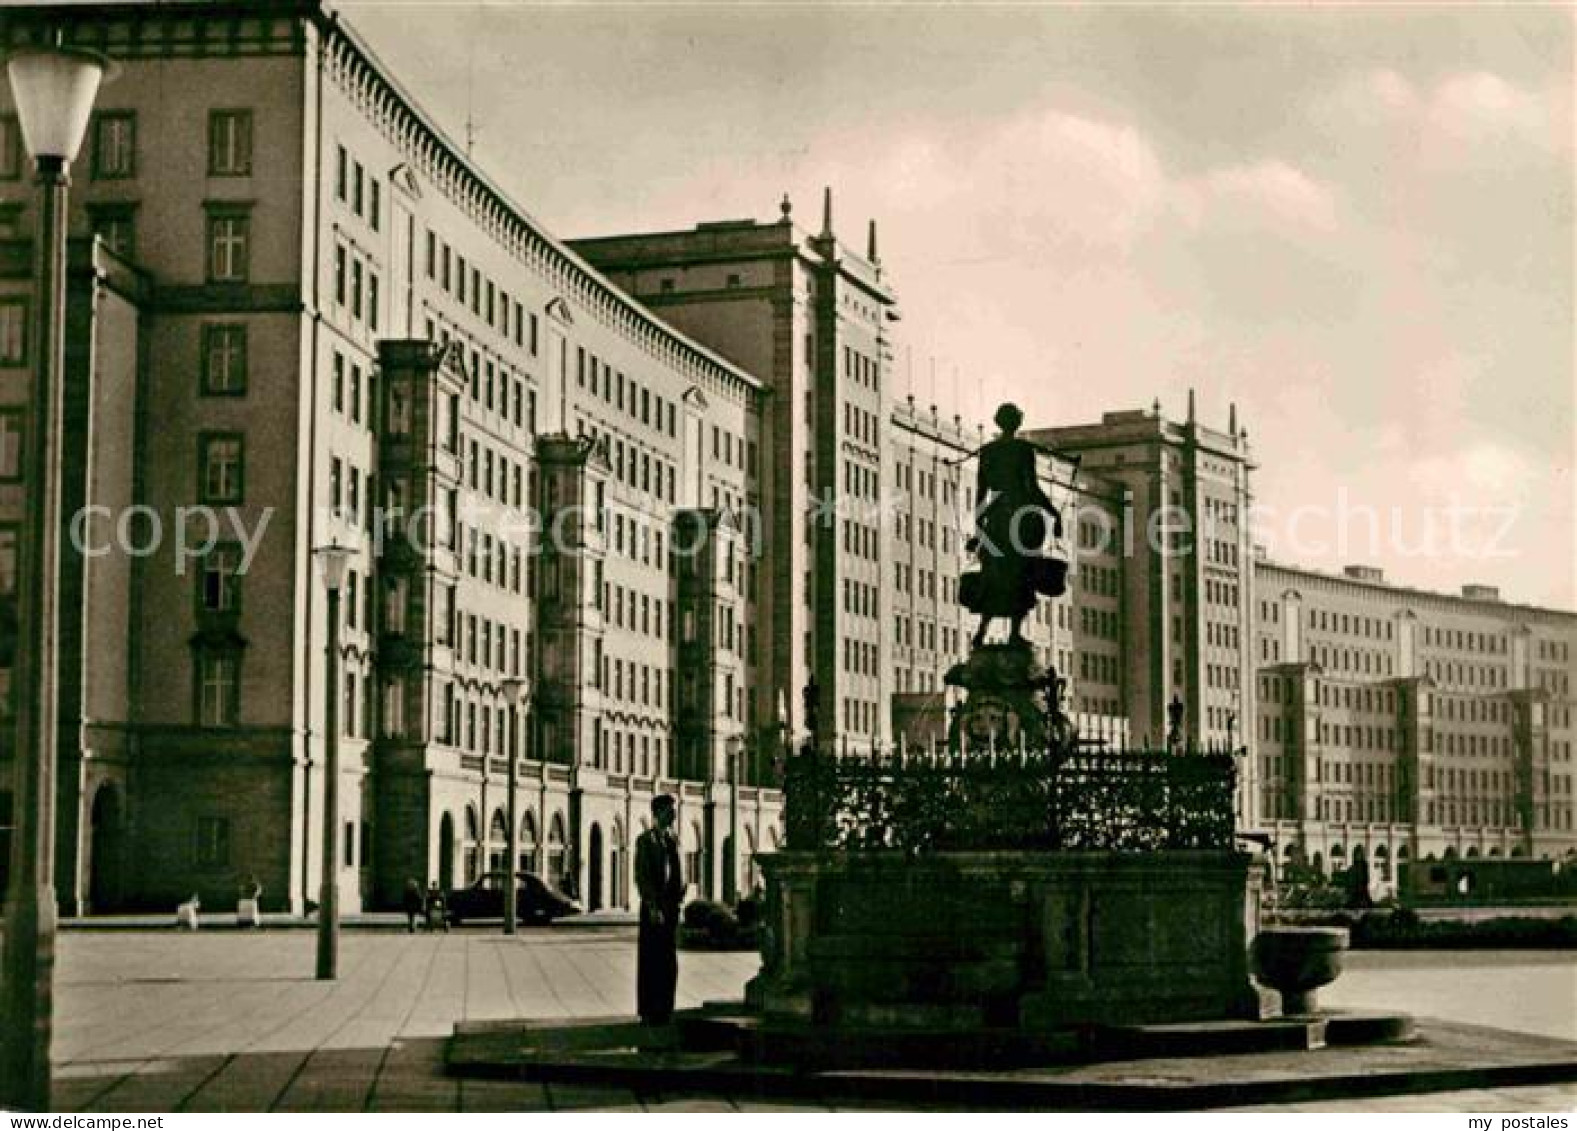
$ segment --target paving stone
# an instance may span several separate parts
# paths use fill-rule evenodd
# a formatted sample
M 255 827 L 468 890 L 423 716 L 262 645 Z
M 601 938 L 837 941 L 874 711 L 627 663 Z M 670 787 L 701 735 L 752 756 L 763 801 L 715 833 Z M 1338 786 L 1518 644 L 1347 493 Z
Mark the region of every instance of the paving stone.
M 270 1110 L 284 1090 L 295 1076 L 308 1056 L 306 1052 L 240 1054 L 232 1058 L 216 1073 L 205 1081 L 199 1090 L 186 1099 L 183 1110 L 211 1112 L 254 1112 Z
M 373 1084 L 386 1053 L 384 1048 L 369 1049 L 322 1049 L 312 1052 L 274 1104 L 274 1110 L 289 1112 L 312 1111 L 358 1112 L 365 1109 Z

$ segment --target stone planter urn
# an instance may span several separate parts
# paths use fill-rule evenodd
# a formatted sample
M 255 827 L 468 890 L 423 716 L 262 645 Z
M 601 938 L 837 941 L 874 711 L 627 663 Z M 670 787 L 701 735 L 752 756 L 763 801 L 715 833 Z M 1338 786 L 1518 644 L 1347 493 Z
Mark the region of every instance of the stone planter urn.
M 1252 972 L 1257 980 L 1281 994 L 1283 1016 L 1311 1015 L 1316 1009 L 1316 989 L 1334 980 L 1342 970 L 1342 953 L 1349 945 L 1349 930 L 1339 927 L 1271 927 L 1260 932 L 1251 946 Z

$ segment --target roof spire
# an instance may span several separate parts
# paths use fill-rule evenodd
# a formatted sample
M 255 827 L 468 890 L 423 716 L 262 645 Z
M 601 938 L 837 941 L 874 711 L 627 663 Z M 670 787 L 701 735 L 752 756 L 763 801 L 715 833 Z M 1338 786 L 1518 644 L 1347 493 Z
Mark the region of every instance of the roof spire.
M 780 203 L 781 223 L 790 223 L 792 214 L 792 203 L 789 194 L 785 192 Z

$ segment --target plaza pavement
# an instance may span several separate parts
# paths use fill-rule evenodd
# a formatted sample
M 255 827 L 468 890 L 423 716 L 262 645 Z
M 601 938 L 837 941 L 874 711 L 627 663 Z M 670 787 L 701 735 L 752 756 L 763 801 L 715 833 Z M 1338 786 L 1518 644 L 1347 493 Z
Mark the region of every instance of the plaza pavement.
M 512 939 L 480 928 L 439 935 L 352 929 L 342 935 L 339 980 L 314 981 L 314 935 L 302 930 L 176 932 L 169 930 L 64 931 L 57 970 L 56 1109 L 83 1111 L 422 1111 L 611 1109 L 626 1110 L 780 1110 L 784 1106 L 731 1095 L 677 1096 L 537 1083 L 459 1079 L 443 1073 L 445 1043 L 456 1021 L 528 1017 L 546 1019 L 629 1015 L 634 1004 L 634 930 L 622 924 L 526 929 Z M 1577 1088 L 1533 1087 L 1288 1106 L 1276 1110 L 1365 1111 L 1567 1111 L 1577 1104 Z M 752 953 L 684 953 L 680 957 L 679 1006 L 739 996 L 757 961 Z M 833 1103 L 797 1105 L 831 1110 Z

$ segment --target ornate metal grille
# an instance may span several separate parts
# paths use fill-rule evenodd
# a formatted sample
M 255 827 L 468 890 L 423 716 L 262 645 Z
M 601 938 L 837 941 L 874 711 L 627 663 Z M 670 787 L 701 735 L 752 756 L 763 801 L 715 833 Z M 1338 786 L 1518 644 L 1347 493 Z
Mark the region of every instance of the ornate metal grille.
M 942 850 L 1093 850 L 1137 852 L 1171 849 L 1231 849 L 1235 830 L 1235 762 L 1228 750 L 1119 752 L 1071 750 L 964 753 L 893 753 L 853 756 L 817 751 L 808 744 L 786 766 L 785 797 L 788 847 L 795 850 L 851 850 L 896 849 L 914 853 Z

